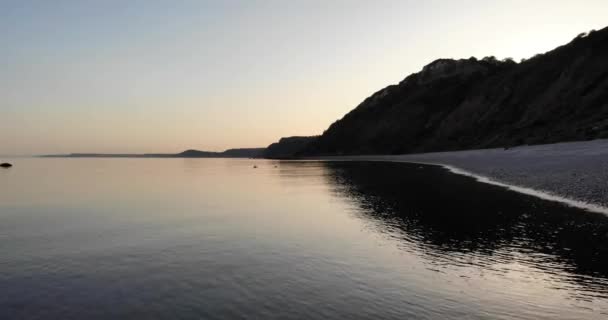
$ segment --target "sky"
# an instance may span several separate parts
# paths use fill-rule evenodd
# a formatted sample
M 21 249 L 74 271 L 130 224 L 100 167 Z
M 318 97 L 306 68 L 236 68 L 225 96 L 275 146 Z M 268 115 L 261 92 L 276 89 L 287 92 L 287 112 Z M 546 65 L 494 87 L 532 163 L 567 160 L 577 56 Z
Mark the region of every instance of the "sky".
M 235 147 L 264 147 L 284 136 L 321 134 L 330 124 L 354 108 L 364 99 L 385 86 L 396 83 L 438 58 L 499 57 L 526 58 L 567 43 L 579 33 L 608 26 L 608 0 L 518 0 L 506 1 L 470 0 L 455 1 L 325 0 L 194 1 L 60 0 L 0 0 L 0 155 L 19 155 L 79 152 L 125 153 L 176 152 L 191 148 L 214 151 Z

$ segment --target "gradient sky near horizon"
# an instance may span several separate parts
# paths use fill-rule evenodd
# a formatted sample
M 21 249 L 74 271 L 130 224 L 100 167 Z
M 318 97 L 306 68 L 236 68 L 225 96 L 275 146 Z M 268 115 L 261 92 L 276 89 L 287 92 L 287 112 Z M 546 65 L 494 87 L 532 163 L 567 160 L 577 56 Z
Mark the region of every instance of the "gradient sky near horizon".
M 519 0 L 507 1 L 468 0 L 460 1 L 332 1 L 328 0 L 208 1 L 61 1 L 0 1 L 0 155 L 81 152 L 177 152 L 185 149 L 220 150 L 231 147 L 263 147 L 283 136 L 318 134 L 377 90 L 401 80 L 437 58 L 462 58 L 488 56 L 526 58 L 567 43 L 579 33 L 608 26 L 608 1 Z

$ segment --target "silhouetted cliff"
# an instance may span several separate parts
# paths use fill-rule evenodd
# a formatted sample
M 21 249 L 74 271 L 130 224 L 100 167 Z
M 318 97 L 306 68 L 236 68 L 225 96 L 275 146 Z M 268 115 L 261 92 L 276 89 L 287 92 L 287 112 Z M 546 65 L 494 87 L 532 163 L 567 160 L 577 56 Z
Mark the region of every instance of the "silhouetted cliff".
M 265 148 L 239 148 L 235 149 L 228 149 L 221 153 L 222 156 L 232 158 L 241 158 L 239 157 L 252 158 L 261 157 L 263 153 L 265 150 Z
M 518 64 L 509 59 L 500 61 L 493 58 L 458 60 L 440 59 L 428 65 L 420 72 L 409 76 L 399 84 L 389 86 L 372 95 L 341 119 L 332 124 L 319 138 L 307 144 L 297 154 L 303 155 L 346 154 L 386 154 L 510 146 L 608 137 L 608 28 L 580 35 L 568 44 Z
M 178 157 L 196 157 L 209 158 L 213 157 L 230 158 L 248 158 L 261 157 L 261 156 L 265 149 L 263 148 L 242 148 L 238 149 L 229 149 L 222 152 L 214 152 L 194 150 L 187 150 L 174 156 Z
M 302 150 L 312 141 L 318 138 L 318 136 L 304 137 L 306 136 L 295 136 L 291 137 L 282 138 L 276 143 L 269 145 L 263 153 L 263 157 L 268 158 L 290 158 L 295 156 L 297 152 Z

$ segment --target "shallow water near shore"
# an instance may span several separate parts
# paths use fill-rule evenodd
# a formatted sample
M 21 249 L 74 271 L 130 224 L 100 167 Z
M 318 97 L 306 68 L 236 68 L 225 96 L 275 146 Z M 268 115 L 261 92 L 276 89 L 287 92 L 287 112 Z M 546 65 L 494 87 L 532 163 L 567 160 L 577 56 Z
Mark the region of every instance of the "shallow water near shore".
M 0 319 L 95 319 L 122 318 L 177 319 L 608 319 L 608 217 L 477 182 L 472 178 L 452 174 L 442 167 L 380 162 L 287 162 L 244 159 L 13 159 L 14 168 L 0 171 Z

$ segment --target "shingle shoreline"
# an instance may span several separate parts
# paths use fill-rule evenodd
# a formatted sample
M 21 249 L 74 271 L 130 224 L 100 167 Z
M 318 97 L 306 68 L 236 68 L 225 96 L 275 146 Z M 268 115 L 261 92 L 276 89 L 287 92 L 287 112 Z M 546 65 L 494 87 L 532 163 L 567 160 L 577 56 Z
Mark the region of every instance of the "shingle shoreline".
M 489 149 L 402 155 L 373 155 L 322 157 L 314 158 L 320 160 L 377 161 L 386 161 L 409 162 L 442 165 L 462 172 L 455 172 L 475 175 L 501 184 L 534 190 L 551 195 L 562 197 L 567 201 L 586 203 L 603 208 L 591 211 L 603 211 L 608 212 L 608 198 L 608 140 L 593 140 L 595 141 L 571 142 L 544 145 L 524 146 L 508 149 Z

